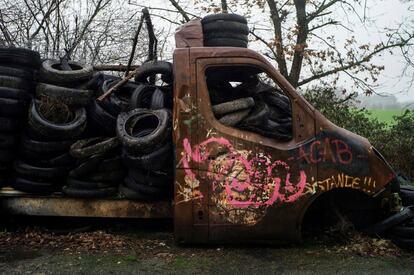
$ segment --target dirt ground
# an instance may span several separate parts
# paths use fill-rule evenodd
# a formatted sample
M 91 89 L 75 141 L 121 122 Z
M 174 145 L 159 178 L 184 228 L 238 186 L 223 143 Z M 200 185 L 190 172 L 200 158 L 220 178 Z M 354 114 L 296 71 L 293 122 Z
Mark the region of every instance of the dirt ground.
M 139 221 L 58 219 L 54 218 L 42 219 L 14 218 L 0 225 L 0 274 L 152 274 L 156 273 L 177 274 L 228 274 L 236 272 L 243 274 L 285 273 L 306 274 L 314 273 L 325 274 L 339 273 L 344 274 L 382 274 L 387 273 L 414 274 L 414 253 L 398 249 L 390 241 L 354 234 L 345 242 L 342 238 L 331 236 L 309 240 L 300 245 L 286 247 L 268 246 L 177 246 L 173 239 L 171 221 Z

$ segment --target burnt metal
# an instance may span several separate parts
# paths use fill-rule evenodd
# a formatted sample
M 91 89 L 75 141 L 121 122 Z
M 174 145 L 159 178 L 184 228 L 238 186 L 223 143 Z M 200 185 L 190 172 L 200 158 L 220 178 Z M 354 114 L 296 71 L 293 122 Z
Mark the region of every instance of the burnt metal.
M 301 238 L 301 228 L 304 215 L 309 208 L 322 194 L 336 190 L 355 190 L 371 197 L 380 198 L 390 195 L 390 184 L 395 177 L 393 170 L 375 152 L 368 140 L 333 124 L 311 106 L 267 60 L 257 53 L 248 49 L 223 47 L 211 48 L 176 48 L 174 55 L 174 103 L 173 118 L 174 140 L 176 148 L 176 172 L 174 217 L 175 221 L 175 236 L 178 243 L 243 242 L 270 242 L 279 243 L 298 242 Z M 290 99 L 292 107 L 292 122 L 293 138 L 289 141 L 281 141 L 223 125 L 214 116 L 205 79 L 205 70 L 211 66 L 238 66 L 249 65 L 263 70 L 274 80 Z
M 129 218 L 172 218 L 172 205 L 170 201 L 144 202 L 134 201 L 122 199 L 86 199 L 70 198 L 58 196 L 40 197 L 30 196 L 26 196 L 22 194 L 5 194 L 3 193 L 0 198 L 0 209 L 10 214 L 20 215 L 43 216 L 89 217 Z

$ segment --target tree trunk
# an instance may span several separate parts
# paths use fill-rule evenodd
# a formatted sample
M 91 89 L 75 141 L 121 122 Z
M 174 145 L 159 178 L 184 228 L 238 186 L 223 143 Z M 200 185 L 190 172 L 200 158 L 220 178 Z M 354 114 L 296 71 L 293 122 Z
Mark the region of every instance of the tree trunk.
M 298 86 L 299 79 L 302 67 L 303 57 L 304 51 L 307 46 L 306 42 L 308 35 L 308 24 L 306 16 L 306 0 L 295 0 L 294 2 L 296 10 L 297 24 L 298 32 L 293 59 L 292 65 L 289 76 L 289 81 L 294 87 Z

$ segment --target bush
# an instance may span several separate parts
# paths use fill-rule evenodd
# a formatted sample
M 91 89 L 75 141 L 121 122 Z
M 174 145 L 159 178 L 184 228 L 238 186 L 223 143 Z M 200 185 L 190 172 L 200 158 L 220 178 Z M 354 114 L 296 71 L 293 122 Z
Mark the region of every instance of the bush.
M 395 124 L 389 127 L 384 137 L 381 145 L 381 149 L 384 155 L 393 167 L 407 175 L 412 181 L 414 178 L 414 111 L 407 110 L 402 115 L 394 116 Z
M 370 116 L 370 112 L 365 109 L 356 108 L 356 99 L 357 95 L 351 95 L 343 98 L 336 93 L 335 90 L 324 88 L 305 91 L 304 97 L 317 109 L 332 122 L 339 126 L 365 137 L 380 151 L 395 170 L 400 171 L 412 179 L 414 178 L 414 111 L 407 111 L 403 114 L 399 116 L 394 116 L 395 124 L 390 126 Z

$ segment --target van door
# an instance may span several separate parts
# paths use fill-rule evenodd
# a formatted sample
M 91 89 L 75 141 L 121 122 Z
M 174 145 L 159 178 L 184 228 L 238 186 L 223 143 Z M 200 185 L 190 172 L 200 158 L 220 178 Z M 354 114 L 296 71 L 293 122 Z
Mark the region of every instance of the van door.
M 197 85 L 197 108 L 198 112 L 197 123 L 198 127 L 196 144 L 184 140 L 188 152 L 187 159 L 191 162 L 198 164 L 197 171 L 189 171 L 191 179 L 199 185 L 198 212 L 199 218 L 208 223 L 208 230 L 203 226 L 203 235 L 208 234 L 208 242 L 269 242 L 288 242 L 299 239 L 300 229 L 298 215 L 306 202 L 303 198 L 307 196 L 306 185 L 308 181 L 316 179 L 316 164 L 308 160 L 311 156 L 303 152 L 303 156 L 297 154 L 302 143 L 315 138 L 314 119 L 307 106 L 296 93 L 281 88 L 279 76 L 270 65 L 254 58 L 242 57 L 195 58 Z M 223 118 L 233 112 L 218 107 L 221 103 L 232 102 L 247 98 L 253 98 L 254 105 L 244 109 L 235 103 L 232 108 L 246 111 L 230 121 Z M 208 217 L 201 217 L 205 214 L 208 210 Z M 243 114 L 243 119 L 237 122 Z

